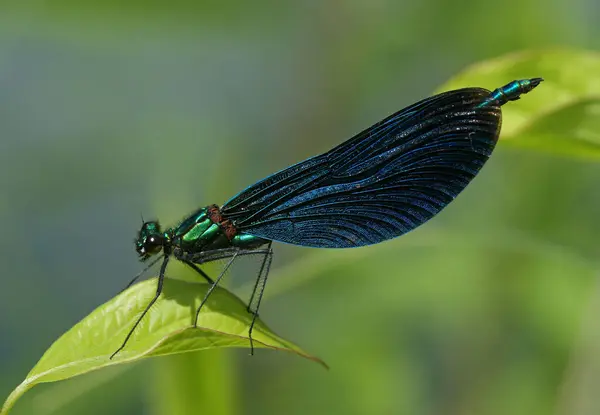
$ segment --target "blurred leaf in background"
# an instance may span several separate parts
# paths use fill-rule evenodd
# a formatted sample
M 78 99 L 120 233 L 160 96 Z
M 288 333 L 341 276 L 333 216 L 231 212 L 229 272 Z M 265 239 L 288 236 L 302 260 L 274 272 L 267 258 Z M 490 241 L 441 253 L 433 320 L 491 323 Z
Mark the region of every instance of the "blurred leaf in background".
M 590 0 L 528 0 L 444 2 L 440 1 L 248 2 L 7 0 L 0 4 L 0 208 L 4 234 L 1 243 L 4 287 L 0 292 L 0 394 L 6 397 L 54 340 L 97 306 L 115 295 L 139 269 L 132 242 L 139 225 L 139 212 L 171 224 L 199 206 L 223 202 L 244 187 L 281 168 L 328 149 L 394 111 L 427 96 L 450 79 L 465 85 L 495 88 L 517 77 L 543 76 L 547 82 L 506 111 L 503 129 L 507 136 L 476 180 L 439 217 L 400 239 L 355 251 L 323 251 L 276 245 L 274 265 L 261 315 L 276 332 L 328 361 L 330 372 L 291 356 L 260 351 L 250 359 L 244 351 L 208 352 L 151 360 L 124 372 L 109 370 L 33 390 L 16 405 L 13 414 L 281 414 L 504 414 L 598 414 L 589 386 L 595 372 L 578 374 L 578 368 L 594 368 L 594 357 L 579 343 L 595 325 L 581 323 L 592 308 L 598 277 L 598 178 L 595 103 L 599 74 L 588 63 L 600 46 L 599 5 Z M 504 56 L 496 65 L 509 79 L 494 71 L 453 76 L 473 63 L 525 50 L 556 52 L 552 62 L 577 74 L 566 80 L 539 58 L 517 64 Z M 531 127 L 508 114 L 540 108 L 548 108 Z M 233 289 L 246 287 L 251 276 L 242 272 L 230 282 Z M 528 147 L 544 151 L 523 151 L 516 143 L 522 136 Z

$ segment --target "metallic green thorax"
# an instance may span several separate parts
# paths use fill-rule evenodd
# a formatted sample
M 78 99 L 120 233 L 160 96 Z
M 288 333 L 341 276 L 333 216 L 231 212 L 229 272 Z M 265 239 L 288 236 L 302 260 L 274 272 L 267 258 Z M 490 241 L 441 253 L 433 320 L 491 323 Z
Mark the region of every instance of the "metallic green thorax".
M 266 244 L 266 240 L 248 234 L 238 233 L 233 223 L 221 216 L 218 208 L 214 205 L 199 209 L 184 220 L 178 225 L 162 232 L 158 222 L 145 222 L 140 231 L 136 243 L 137 251 L 144 261 L 164 248 L 165 254 L 169 254 L 176 248 L 185 253 L 195 253 L 233 247 L 237 247 L 249 249 Z
M 258 245 L 262 245 L 265 241 L 257 237 L 245 234 L 236 234 L 229 238 L 221 225 L 210 218 L 209 211 L 210 207 L 204 207 L 195 212 L 183 221 L 175 228 L 168 230 L 164 233 L 170 236 L 173 246 L 182 248 L 185 252 L 197 252 L 201 251 L 225 248 L 234 246 L 248 248 Z

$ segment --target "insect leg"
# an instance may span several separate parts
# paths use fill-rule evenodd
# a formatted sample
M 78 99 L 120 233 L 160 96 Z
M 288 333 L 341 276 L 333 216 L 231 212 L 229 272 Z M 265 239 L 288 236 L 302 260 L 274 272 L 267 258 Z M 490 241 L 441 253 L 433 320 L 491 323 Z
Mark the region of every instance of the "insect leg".
M 221 272 L 215 281 L 211 286 L 206 293 L 197 310 L 196 315 L 194 322 L 194 327 L 197 327 L 198 319 L 201 309 L 206 302 L 210 295 L 216 287 L 231 265 L 237 257 L 237 251 L 233 253 L 233 254 L 227 264 Z
M 163 262 L 161 266 L 160 271 L 158 278 L 156 294 L 138 319 L 133 326 L 127 335 L 122 345 L 110 356 L 111 361 L 113 357 L 124 348 L 127 343 L 135 330 L 148 311 L 157 300 L 160 295 L 162 291 L 165 273 L 166 267 L 169 260 L 169 256 L 165 255 Z
M 259 315 L 259 311 L 260 305 L 266 284 L 273 256 L 273 251 L 271 247 L 271 242 L 269 242 L 267 251 L 264 255 L 262 264 L 247 307 L 247 311 L 253 315 L 252 321 L 248 331 L 248 336 L 250 341 L 251 355 L 253 355 L 254 351 L 252 333 L 255 322 Z M 256 295 L 258 291 L 258 298 Z
M 207 280 L 208 283 L 214 285 L 215 283 L 205 272 L 196 265 L 190 261 L 184 259 L 182 261 L 198 273 Z
M 134 277 L 123 290 L 120 291 L 120 293 L 124 292 L 126 290 L 142 275 L 149 269 L 156 264 L 159 260 L 163 258 L 164 257 L 158 257 L 155 259 L 147 266 L 140 272 L 136 275 Z
M 222 259 L 229 258 L 234 255 L 241 256 L 264 254 L 269 250 L 263 248 L 251 249 L 228 248 L 211 251 L 191 254 L 186 254 L 178 256 L 176 252 L 175 254 L 178 260 L 185 262 L 191 262 L 198 265 Z

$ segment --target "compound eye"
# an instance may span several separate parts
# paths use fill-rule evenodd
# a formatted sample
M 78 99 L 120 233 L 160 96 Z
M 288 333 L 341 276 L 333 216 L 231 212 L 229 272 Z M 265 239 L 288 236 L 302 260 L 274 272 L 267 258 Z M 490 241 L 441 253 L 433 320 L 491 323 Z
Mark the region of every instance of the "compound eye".
M 160 229 L 158 222 L 144 222 L 136 240 L 136 249 L 142 260 L 148 259 L 151 256 L 158 253 L 162 250 L 165 241 Z
M 151 235 L 146 238 L 146 239 L 143 246 L 144 251 L 148 254 L 152 254 L 158 252 L 162 248 L 163 242 L 162 238 L 160 236 L 156 235 Z

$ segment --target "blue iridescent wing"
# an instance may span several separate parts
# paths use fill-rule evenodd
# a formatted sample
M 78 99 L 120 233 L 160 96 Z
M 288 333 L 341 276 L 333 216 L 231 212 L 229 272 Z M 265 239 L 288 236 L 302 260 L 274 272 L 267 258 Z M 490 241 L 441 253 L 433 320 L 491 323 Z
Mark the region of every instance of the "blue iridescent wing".
M 239 232 L 247 233 L 263 238 L 303 246 L 341 248 L 373 244 L 399 236 L 417 227 L 437 214 L 457 196 L 476 175 L 492 153 L 497 141 L 501 124 L 501 111 L 499 106 L 494 104 L 476 107 L 490 95 L 490 91 L 479 88 L 467 88 L 441 94 L 425 99 L 392 115 L 324 154 L 310 158 L 266 178 L 244 190 L 225 204 L 222 209 L 223 215 L 232 220 Z

